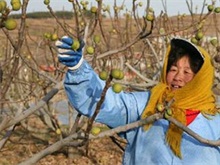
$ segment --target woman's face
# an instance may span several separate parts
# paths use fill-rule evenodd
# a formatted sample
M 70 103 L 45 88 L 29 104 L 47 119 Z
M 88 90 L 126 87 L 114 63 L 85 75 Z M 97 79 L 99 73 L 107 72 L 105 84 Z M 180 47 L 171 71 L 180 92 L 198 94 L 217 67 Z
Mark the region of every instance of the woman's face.
M 188 56 L 184 56 L 178 60 L 176 64 L 173 64 L 167 74 L 166 80 L 167 78 L 167 83 L 171 88 L 172 91 L 175 90 L 182 88 L 184 86 L 193 79 L 195 75 L 190 66 L 189 60 Z

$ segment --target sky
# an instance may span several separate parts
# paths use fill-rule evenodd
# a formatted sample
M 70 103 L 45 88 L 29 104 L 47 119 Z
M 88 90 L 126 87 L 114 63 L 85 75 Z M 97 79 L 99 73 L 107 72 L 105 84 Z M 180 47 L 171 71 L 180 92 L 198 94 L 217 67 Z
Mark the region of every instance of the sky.
M 198 7 L 198 12 L 199 14 L 201 10 L 204 2 L 207 4 L 211 4 L 212 0 L 154 0 L 150 0 L 150 5 L 154 10 L 156 15 L 160 14 L 161 10 L 165 11 L 164 10 L 164 9 L 162 1 L 166 2 L 167 8 L 167 12 L 169 16 L 186 13 L 187 15 L 189 12 L 186 2 L 187 1 L 190 3 L 192 2 L 193 4 L 193 9 L 195 13 L 195 8 Z M 62 11 L 60 10 L 71 11 L 72 9 L 72 4 L 66 0 L 50 0 L 50 4 L 54 11 Z M 47 7 L 45 6 L 43 2 L 45 0 L 29 0 L 29 4 L 27 9 L 29 13 L 30 12 L 43 11 L 48 11 Z M 132 4 L 132 0 L 121 0 L 117 0 L 117 5 L 120 5 L 125 1 L 126 6 L 130 11 Z M 108 4 L 113 7 L 114 0 L 103 0 L 103 3 L 107 5 Z M 139 7 L 138 13 L 143 14 L 144 14 L 144 7 Z M 97 4 L 95 0 L 87 0 L 91 5 L 95 5 Z M 135 2 L 141 2 L 146 5 L 146 0 L 138 0 Z M 216 6 L 220 6 L 220 0 L 216 0 Z M 6 0 L 9 4 L 10 4 L 10 0 Z

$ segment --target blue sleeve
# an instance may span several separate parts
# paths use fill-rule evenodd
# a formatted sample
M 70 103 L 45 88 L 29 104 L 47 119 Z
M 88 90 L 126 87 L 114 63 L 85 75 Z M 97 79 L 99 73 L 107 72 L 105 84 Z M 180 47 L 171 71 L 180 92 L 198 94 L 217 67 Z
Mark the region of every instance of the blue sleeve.
M 73 70 L 68 70 L 64 83 L 65 90 L 68 98 L 71 104 L 77 111 L 86 116 L 90 117 L 94 112 L 97 103 L 100 99 L 101 93 L 105 85 L 105 81 L 102 81 L 87 62 L 85 60 L 82 65 L 77 70 L 71 71 Z M 129 123 L 133 122 L 138 120 L 146 105 L 149 97 L 149 92 L 145 91 L 141 92 L 123 92 L 117 93 L 113 92 L 111 88 L 109 88 L 106 95 L 104 102 L 101 107 L 101 109 L 96 119 L 96 121 L 107 125 L 112 128 Z

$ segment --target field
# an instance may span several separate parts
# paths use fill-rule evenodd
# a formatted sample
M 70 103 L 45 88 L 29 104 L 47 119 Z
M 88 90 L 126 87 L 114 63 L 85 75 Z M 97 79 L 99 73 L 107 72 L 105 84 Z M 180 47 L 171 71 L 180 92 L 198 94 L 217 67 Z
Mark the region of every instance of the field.
M 120 165 L 122 161 L 122 156 L 123 152 L 122 151 L 119 147 L 114 144 L 110 138 L 102 138 L 104 139 L 99 139 L 91 141 L 89 144 L 88 156 L 85 155 L 85 148 L 81 147 L 74 151 L 75 155 L 75 158 L 68 158 L 68 157 L 65 153 L 66 148 L 61 151 L 64 153 L 55 153 L 46 157 L 39 161 L 36 165 L 112 165 L 112 164 L 116 165 Z M 20 140 L 19 144 L 13 145 L 13 142 L 19 140 L 14 138 L 16 137 L 12 137 L 10 141 L 7 145 L 0 153 L 0 158 L 1 156 L 0 163 L 2 165 L 15 165 L 19 162 L 23 161 L 32 155 L 40 151 L 45 145 L 43 145 L 38 141 L 33 138 L 29 137 L 28 139 L 20 137 L 19 142 Z

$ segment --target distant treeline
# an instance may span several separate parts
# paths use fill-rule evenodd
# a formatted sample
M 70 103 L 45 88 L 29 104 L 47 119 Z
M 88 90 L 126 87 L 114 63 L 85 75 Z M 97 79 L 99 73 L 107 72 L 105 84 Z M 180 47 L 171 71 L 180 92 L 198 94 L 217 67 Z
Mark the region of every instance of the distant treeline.
M 26 13 L 26 18 L 40 19 L 47 18 L 52 18 L 52 16 L 50 12 L 34 12 L 30 13 Z M 67 11 L 58 11 L 54 13 L 56 14 L 55 15 L 59 18 L 71 19 L 73 16 L 74 15 L 73 12 Z M 17 19 L 21 18 L 21 14 L 12 14 L 9 16 Z
M 52 16 L 50 12 L 34 12 L 30 13 L 26 13 L 26 18 L 41 19 L 48 18 L 52 18 Z M 55 14 L 58 18 L 71 19 L 73 18 L 74 14 L 74 12 L 68 11 L 56 11 Z M 10 17 L 12 17 L 16 19 L 17 19 L 21 18 L 21 14 L 11 14 Z M 89 11 L 87 11 L 84 13 L 87 17 L 91 17 L 92 15 L 93 14 Z

